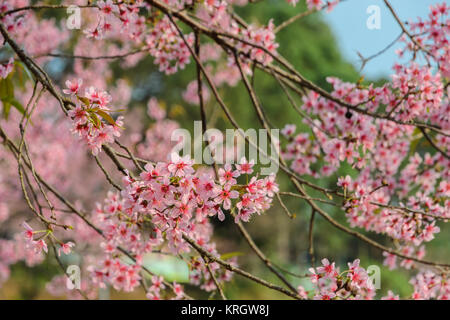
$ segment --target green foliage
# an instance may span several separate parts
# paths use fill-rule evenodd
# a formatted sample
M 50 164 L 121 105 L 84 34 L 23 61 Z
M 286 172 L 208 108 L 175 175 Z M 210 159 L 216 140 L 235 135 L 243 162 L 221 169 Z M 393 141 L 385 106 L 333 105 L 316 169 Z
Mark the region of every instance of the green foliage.
M 21 63 L 15 63 L 15 69 L 19 70 L 16 72 L 12 72 L 4 79 L 0 79 L 0 100 L 2 103 L 3 108 L 2 109 L 2 114 L 3 118 L 8 119 L 12 106 L 19 112 L 24 115 L 25 109 L 21 103 L 15 98 L 14 89 L 14 85 L 13 78 L 16 73 L 18 78 L 16 82 L 23 88 L 24 83 L 23 74 L 24 70 L 26 70 Z

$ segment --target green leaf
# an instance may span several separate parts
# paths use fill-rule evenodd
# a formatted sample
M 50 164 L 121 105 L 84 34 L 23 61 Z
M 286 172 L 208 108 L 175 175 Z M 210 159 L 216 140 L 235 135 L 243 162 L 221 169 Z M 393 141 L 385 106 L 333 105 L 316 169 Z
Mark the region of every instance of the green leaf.
M 98 118 L 96 114 L 92 114 L 91 117 L 91 119 L 95 127 L 96 126 L 98 128 L 100 128 L 101 124 L 101 122 L 99 118 Z
M 8 102 L 16 108 L 21 114 L 25 114 L 25 109 L 21 103 L 17 100 L 14 98 L 10 98 L 12 99 L 8 99 Z
M 3 104 L 3 115 L 5 119 L 9 119 L 8 118 L 10 112 L 11 106 L 16 107 L 14 108 L 22 114 L 25 114 L 25 109 L 21 103 L 17 100 L 14 98 L 4 98 L 6 99 L 1 99 L 1 100 Z
M 417 127 L 416 127 L 413 132 L 412 136 L 418 136 L 420 135 L 421 137 L 422 133 L 421 130 Z
M 3 118 L 8 119 L 11 107 L 11 104 L 6 101 L 2 99 L 1 102 L 2 100 L 3 108 Z
M 14 61 L 15 65 L 24 70 L 27 75 L 30 79 L 31 80 L 33 80 L 33 77 L 31 73 L 27 67 L 20 61 L 18 60 L 16 60 Z
M 409 156 L 413 155 L 415 153 L 417 146 L 422 139 L 422 137 L 418 137 L 420 138 L 417 138 L 412 141 L 411 140 L 410 147 Z
M 18 104 L 20 105 L 17 100 L 14 99 L 14 87 L 11 78 L 11 76 L 9 76 L 5 79 L 1 79 L 0 82 L 0 100 L 2 101 L 3 105 L 3 118 L 8 119 L 11 107 L 11 105 Z
M 77 95 L 78 100 L 80 100 L 84 105 L 89 106 L 90 104 L 90 100 L 88 98 L 79 96 Z
M 1 79 L 0 82 L 0 98 L 1 100 L 14 97 L 14 89 L 12 81 L 9 75 L 6 79 Z
M 112 125 L 115 125 L 115 122 L 113 118 L 107 113 L 101 110 L 98 110 L 96 113 L 109 123 Z

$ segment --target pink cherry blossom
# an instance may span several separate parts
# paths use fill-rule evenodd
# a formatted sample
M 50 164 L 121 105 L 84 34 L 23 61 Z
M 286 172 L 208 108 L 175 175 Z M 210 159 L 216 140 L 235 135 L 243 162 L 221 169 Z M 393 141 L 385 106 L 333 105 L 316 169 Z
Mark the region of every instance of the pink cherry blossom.
M 63 89 L 63 91 L 65 94 L 76 95 L 79 91 L 82 85 L 83 81 L 83 80 L 79 78 L 73 81 L 67 80 L 65 84 L 68 89 Z
M 64 254 L 69 255 L 72 250 L 72 248 L 76 245 L 72 242 L 68 242 L 66 243 L 62 243 L 59 249 L 58 250 L 58 255 L 62 254 L 61 253 L 62 250 Z

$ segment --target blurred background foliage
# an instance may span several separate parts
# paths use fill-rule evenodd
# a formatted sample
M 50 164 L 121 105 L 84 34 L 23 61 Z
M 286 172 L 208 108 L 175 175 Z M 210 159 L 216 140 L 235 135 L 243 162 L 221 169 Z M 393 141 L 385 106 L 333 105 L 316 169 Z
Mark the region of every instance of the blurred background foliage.
M 353 66 L 341 54 L 332 31 L 323 19 L 323 12 L 302 18 L 279 33 L 276 38 L 279 45 L 279 52 L 308 79 L 329 90 L 329 86 L 325 77 L 334 76 L 353 83 L 360 79 L 359 66 Z M 284 201 L 296 218 L 290 220 L 275 198 L 272 208 L 263 215 L 254 217 L 251 222 L 245 225 L 259 247 L 276 264 L 293 274 L 306 275 L 311 264 L 311 258 L 308 254 L 308 234 L 311 210 L 303 200 L 284 197 Z M 200 120 L 200 109 L 196 106 L 188 105 L 181 97 L 189 82 L 195 79 L 195 65 L 191 62 L 185 69 L 171 76 L 166 76 L 159 73 L 151 58 L 146 58 L 132 69 L 122 70 L 117 62 L 113 62 L 114 79 L 126 79 L 133 87 L 132 101 L 128 108 L 145 108 L 149 98 L 153 96 L 165 104 L 170 117 L 180 122 L 181 126 L 193 131 L 193 120 Z M 314 253 L 316 266 L 324 256 L 345 270 L 348 262 L 360 257 L 362 266 L 377 265 L 381 268 L 381 289 L 376 296 L 381 297 L 390 289 L 404 298 L 412 294 L 412 287 L 408 282 L 414 271 L 399 269 L 391 271 L 382 265 L 383 258 L 381 252 L 336 229 L 317 214 L 314 223 Z M 21 264 L 14 266 L 11 279 L 0 290 L 0 298 L 13 299 L 38 299 L 53 298 L 45 290 L 45 283 L 60 271 L 51 255 L 44 264 L 30 269 Z M 255 70 L 254 85 L 263 107 L 274 126 L 281 128 L 287 123 L 294 123 L 302 131 L 309 131 L 274 79 L 260 71 Z M 224 222 L 213 221 L 215 228 L 215 240 L 221 253 L 238 252 L 242 254 L 238 257 L 239 265 L 244 269 L 275 283 L 280 283 L 250 249 L 229 215 Z M 243 8 L 237 7 L 236 12 L 248 22 L 258 24 L 267 24 L 271 18 L 276 26 L 299 12 L 307 10 L 302 0 L 294 8 L 279 0 L 266 0 Z M 242 129 L 261 128 L 244 86 L 240 84 L 236 87 L 223 87 L 218 90 Z M 231 283 L 225 284 L 224 293 L 231 299 L 285 299 L 281 294 L 246 280 L 236 275 Z M 179 259 L 166 259 L 160 256 L 147 257 L 149 268 L 171 280 L 186 282 L 188 274 L 187 266 Z M 441 234 L 427 246 L 427 258 L 445 261 L 448 257 L 449 229 L 441 224 Z M 207 104 L 207 113 L 210 120 L 209 126 L 223 129 L 232 127 L 213 98 Z M 57 80 L 72 67 L 69 61 L 55 59 L 46 68 Z M 345 174 L 355 175 L 354 169 L 344 164 L 337 173 L 330 177 L 316 182 L 325 187 L 334 188 L 338 177 Z M 135 299 L 146 298 L 142 291 L 138 290 L 129 294 L 111 292 L 107 295 L 113 299 Z M 323 207 L 340 223 L 347 224 L 343 212 L 338 208 Z M 278 178 L 281 190 L 294 191 L 288 179 L 280 171 Z M 205 299 L 215 297 L 184 283 L 189 293 Z M 302 284 L 308 290 L 306 279 L 285 273 L 290 281 L 296 285 Z M 373 239 L 390 246 L 391 242 L 380 236 L 368 234 Z M 416 151 L 423 153 L 430 149 L 426 144 L 419 144 Z M 388 79 L 365 79 L 364 83 L 374 82 L 380 85 Z M 55 15 L 47 11 L 44 15 Z

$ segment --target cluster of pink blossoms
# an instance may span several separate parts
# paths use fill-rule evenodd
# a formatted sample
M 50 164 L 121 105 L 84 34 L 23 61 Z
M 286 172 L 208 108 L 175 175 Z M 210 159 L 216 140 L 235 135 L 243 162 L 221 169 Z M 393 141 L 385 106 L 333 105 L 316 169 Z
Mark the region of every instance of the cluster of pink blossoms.
M 183 39 L 180 35 L 167 16 L 165 16 L 154 24 L 151 34 L 148 34 L 145 40 L 146 44 L 149 49 L 149 53 L 155 58 L 154 63 L 159 65 L 159 70 L 168 74 L 176 73 L 180 69 L 184 69 L 185 65 L 189 63 L 190 52 Z M 184 35 L 184 38 L 190 47 L 192 47 L 194 42 L 194 33 Z
M 161 72 L 172 74 L 185 67 L 190 61 L 190 51 L 186 44 L 193 48 L 194 38 L 194 33 L 185 34 L 184 39 L 179 35 L 178 31 L 167 16 L 161 16 L 155 12 L 153 7 L 142 1 L 137 1 L 132 4 L 125 3 L 115 4 L 110 0 L 97 2 L 99 16 L 95 20 L 92 27 L 85 30 L 87 37 L 100 40 L 108 37 L 112 39 L 117 38 L 122 41 L 125 36 L 130 38 L 135 42 L 148 49 L 149 54 L 154 57 L 154 63 L 158 65 Z M 274 26 L 271 20 L 267 26 L 259 27 L 251 25 L 247 28 L 242 28 L 230 14 L 227 10 L 229 6 L 235 2 L 240 5 L 239 1 L 206 1 L 201 4 L 196 4 L 196 16 L 207 26 L 241 37 L 243 41 L 230 40 L 243 54 L 264 64 L 271 63 L 272 57 L 264 50 L 268 50 L 271 54 L 276 54 L 276 49 L 278 45 L 275 41 Z M 229 57 L 228 64 L 220 64 L 214 76 L 215 84 L 218 86 L 224 83 L 235 85 L 241 76 L 233 58 Z M 194 4 L 192 1 L 171 0 L 164 3 L 177 10 L 181 10 Z M 193 81 L 187 89 L 185 97 L 188 102 L 195 104 L 197 99 L 192 95 L 195 86 Z M 247 75 L 251 73 L 248 59 L 243 59 L 243 67 Z M 140 15 L 140 9 L 148 10 L 149 20 Z M 220 54 L 210 59 L 215 61 L 220 58 Z M 204 90 L 205 100 L 207 100 L 208 90 Z M 258 49 L 246 42 L 260 46 Z M 211 71 L 212 65 L 205 66 Z
M 302 298 L 307 299 L 311 297 L 316 300 L 369 300 L 374 299 L 376 294 L 375 277 L 372 278 L 368 271 L 361 267 L 359 259 L 354 260 L 352 263 L 348 263 L 348 268 L 342 272 L 336 267 L 334 262 L 330 263 L 328 259 L 322 259 L 322 266 L 315 268 L 310 268 L 310 281 L 313 285 L 313 289 L 307 292 L 303 286 L 298 286 L 298 293 Z M 410 282 L 414 288 L 414 292 L 411 296 L 411 299 L 419 300 L 432 299 L 440 299 L 447 300 L 450 293 L 450 284 L 445 274 L 439 275 L 430 270 L 418 273 Z M 380 298 L 383 300 L 399 300 L 399 296 L 389 290 L 386 296 Z
M 208 26 L 216 29 L 220 32 L 225 32 L 229 34 L 234 35 L 242 39 L 242 41 L 234 40 L 228 40 L 236 45 L 234 47 L 242 53 L 241 57 L 247 55 L 252 59 L 264 64 L 270 63 L 273 59 L 265 50 L 266 50 L 275 56 L 278 45 L 275 41 L 274 25 L 271 19 L 267 26 L 259 27 L 253 25 L 243 28 L 239 24 L 227 11 L 229 4 L 227 1 L 206 1 L 204 6 L 198 8 L 196 14 L 199 19 Z M 247 73 L 250 73 L 249 63 L 248 59 L 244 59 L 244 68 Z M 232 54 L 229 58 L 229 67 L 236 66 Z
M 275 55 L 279 44 L 275 42 L 275 36 L 274 29 L 275 27 L 272 20 L 270 20 L 267 26 L 261 27 L 263 28 L 258 28 L 252 25 L 245 29 L 241 31 L 243 39 L 252 44 L 251 46 L 244 42 L 237 42 L 236 48 L 240 50 L 245 54 L 249 54 L 251 60 L 259 62 L 263 64 L 270 64 L 273 60 L 272 56 L 265 52 L 263 48 Z
M 375 298 L 376 289 L 366 270 L 360 266 L 359 258 L 348 264 L 348 269 L 343 272 L 340 272 L 339 267 L 336 267 L 334 262 L 330 263 L 328 259 L 322 259 L 322 266 L 315 268 L 310 268 L 310 280 L 314 287 L 311 294 L 315 300 L 335 300 L 339 299 L 352 300 L 360 300 L 364 299 L 369 300 Z M 302 298 L 307 299 L 310 294 L 302 286 L 298 286 L 298 293 Z
M 395 239 L 413 243 L 417 246 L 424 242 L 430 241 L 434 238 L 434 234 L 441 230 L 436 225 L 436 220 L 432 217 L 450 218 L 450 213 L 443 207 L 435 205 L 431 199 L 428 203 L 433 206 L 422 215 L 412 212 L 409 214 L 400 208 L 395 210 L 386 208 L 379 207 L 388 204 L 389 197 L 381 189 L 370 193 L 366 188 L 356 181 L 353 183 L 350 177 L 346 175 L 346 178 L 340 178 L 338 184 L 344 187 L 349 196 L 348 200 L 345 204 L 346 214 L 351 225 L 361 227 L 378 232 L 382 232 Z M 421 207 L 417 205 L 412 204 L 407 208 L 420 212 Z
M 39 230 L 37 231 L 33 230 L 31 226 L 25 222 L 23 222 L 23 226 L 25 230 L 23 233 L 24 238 L 26 242 L 26 248 L 34 250 L 34 254 L 39 254 L 43 252 L 48 253 L 48 246 L 46 240 L 49 237 L 53 239 L 60 244 L 58 251 L 58 255 L 60 255 L 61 251 L 65 254 L 69 254 L 72 250 L 75 244 L 69 241 L 65 243 L 60 241 L 54 236 L 53 231 L 49 229 L 47 230 Z M 36 239 L 36 234 L 38 236 Z
M 19 29 L 23 27 L 24 18 L 18 14 L 17 13 L 15 14 L 10 14 L 5 16 L 1 18 L 1 22 L 5 27 L 8 32 L 15 32 L 19 30 Z M 4 0 L 0 1 L 0 13 L 4 13 L 9 11 L 13 9 L 14 8 L 12 4 L 11 4 L 9 0 Z M 3 37 L 0 34 L 0 36 L 2 39 Z
M 110 33 L 119 31 L 120 28 L 127 31 L 128 34 L 131 35 L 136 32 L 136 28 L 142 23 L 137 14 L 140 5 L 123 3 L 114 4 L 112 0 L 107 0 L 105 1 L 101 0 L 96 2 L 98 9 L 98 16 L 93 27 L 84 30 L 84 32 L 88 38 L 92 38 L 98 40 L 105 38 Z
M 387 90 L 384 92 L 387 100 L 387 111 L 394 113 L 399 120 L 406 121 L 414 119 L 424 119 L 439 120 L 435 118 L 443 116 L 436 114 L 436 111 L 441 111 L 441 105 L 444 89 L 440 73 L 432 74 L 430 69 L 425 66 L 421 67 L 415 63 L 411 63 L 411 65 L 407 67 L 399 65 L 394 66 L 396 72 L 393 76 L 392 83 L 392 93 Z M 443 122 L 441 121 L 432 121 L 435 122 Z
M 223 210 L 230 210 L 235 216 L 236 222 L 240 220 L 248 221 L 252 214 L 263 212 L 269 208 L 274 193 L 279 190 L 273 175 L 260 179 L 253 177 L 244 185 L 237 185 L 237 179 L 242 175 L 253 174 L 253 163 L 244 159 L 233 169 L 229 164 L 219 170 L 219 182 L 215 181 L 211 175 L 196 173 L 192 166 L 193 162 L 187 157 L 181 158 L 174 154 L 171 161 L 146 165 L 138 180 L 128 177 L 124 178 L 125 189 L 119 194 L 110 192 L 103 205 L 99 205 L 94 213 L 97 224 L 102 230 L 106 240 L 102 245 L 106 257 L 100 267 L 91 268 L 95 282 L 101 285 L 107 282 L 112 284 L 117 289 L 129 291 L 139 284 L 143 256 L 164 246 L 174 254 L 192 252 L 189 245 L 183 238 L 184 234 L 215 256 L 219 256 L 214 243 L 211 243 L 212 228 L 208 218 L 217 215 L 221 221 L 225 218 Z M 216 289 L 214 283 L 201 259 L 192 256 L 191 281 L 208 291 Z M 221 269 L 217 263 L 210 263 L 210 267 L 219 281 L 229 281 L 232 273 Z M 135 257 L 137 263 L 130 265 L 125 263 L 120 259 L 121 249 L 125 249 Z M 154 290 L 150 292 L 152 298 L 158 297 L 158 291 Z M 237 212 L 232 209 L 232 201 L 234 201 Z
M 25 52 L 33 56 L 38 56 L 47 54 L 57 47 L 68 38 L 68 29 L 60 30 L 56 25 L 56 19 L 46 19 L 40 20 L 36 15 L 29 11 L 25 10 L 8 14 L 1 18 L 1 21 L 8 33 L 13 36 L 16 42 L 21 45 Z M 4 13 L 11 10 L 31 5 L 30 0 L 0 0 L 0 13 Z M 46 56 L 38 59 L 41 60 L 47 60 Z M 1 42 L 3 43 L 3 37 L 0 35 Z
M 123 123 L 123 117 L 119 116 L 117 120 L 113 119 L 110 114 L 111 110 L 108 105 L 111 101 L 111 97 L 107 92 L 98 90 L 94 87 L 90 87 L 85 90 L 84 96 L 78 95 L 83 81 L 79 79 L 75 81 L 66 81 L 66 85 L 68 89 L 64 89 L 63 92 L 77 98 L 75 102 L 75 107 L 68 112 L 73 121 L 73 132 L 86 142 L 93 155 L 97 155 L 101 150 L 102 145 L 108 143 L 113 143 L 115 138 L 120 136 L 120 130 Z
M 306 0 L 306 3 L 309 10 L 316 9 L 314 10 L 319 10 L 327 6 L 327 10 L 330 11 L 338 4 L 340 0 L 327 1 L 321 0 Z M 293 6 L 297 6 L 295 5 L 300 1 L 298 0 L 286 0 L 287 2 Z
M 166 287 L 163 277 L 154 275 L 156 276 L 152 276 L 151 280 L 152 284 L 148 290 L 148 291 L 146 295 L 148 299 L 153 300 L 160 300 L 162 299 L 161 294 Z M 171 299 L 174 300 L 179 300 L 184 298 L 184 292 L 183 287 L 179 284 L 173 281 L 172 290 L 174 294 Z
M 412 299 L 419 300 L 427 300 L 431 299 L 446 300 L 450 300 L 450 282 L 447 277 L 446 273 L 439 275 L 429 270 L 427 271 L 423 271 L 417 274 L 410 282 L 414 288 L 414 292 L 412 295 Z
M 151 31 L 147 31 L 148 23 L 144 17 L 139 15 L 140 8 L 145 8 L 149 10 L 149 14 L 153 14 L 150 10 L 151 7 L 141 1 L 137 1 L 132 4 L 121 3 L 116 5 L 110 0 L 97 2 L 98 10 L 99 14 L 97 20 L 92 28 L 85 30 L 88 38 L 93 38 L 99 40 L 104 38 L 108 35 L 112 36 L 118 33 L 124 33 L 133 40 L 138 43 L 143 42 L 148 49 L 150 54 L 155 58 L 154 62 L 159 66 L 159 70 L 168 74 L 172 74 L 183 68 L 189 61 L 190 53 L 184 41 L 179 35 L 177 30 L 173 25 L 167 16 L 162 17 L 156 16 L 151 23 Z M 185 40 L 192 46 L 194 37 L 192 33 L 185 36 Z M 180 6 L 179 1 L 169 1 L 169 4 Z
M 324 1 L 322 0 L 306 0 L 307 5 L 308 9 L 314 9 L 319 10 L 323 7 L 324 3 Z
M 414 35 L 416 43 L 412 43 L 406 36 L 401 39 L 406 43 L 406 47 L 402 50 L 398 50 L 397 52 L 401 57 L 407 52 L 415 52 L 419 49 L 416 44 L 418 44 L 427 51 L 424 55 L 428 61 L 433 60 L 437 63 L 437 68 L 443 77 L 449 77 L 450 73 L 450 57 L 449 34 L 450 33 L 449 26 L 448 15 L 450 7 L 447 2 L 438 3 L 430 6 L 430 12 L 427 19 L 423 20 L 419 17 L 416 21 L 410 21 L 409 26 L 411 31 Z
M 311 133 L 296 134 L 296 125 L 288 125 L 281 131 L 288 141 L 282 150 L 285 159 L 291 160 L 291 169 L 299 174 L 310 175 L 317 178 L 331 175 L 346 162 L 354 168 L 355 179 L 348 176 L 339 178 L 337 185 L 343 189 L 343 207 L 350 225 L 386 235 L 395 240 L 396 249 L 404 255 L 421 259 L 425 257 L 425 243 L 431 241 L 440 230 L 437 222 L 450 219 L 450 186 L 448 182 L 450 175 L 450 162 L 444 154 L 450 150 L 450 140 L 446 134 L 450 128 L 448 89 L 444 87 L 443 77 L 448 73 L 448 28 L 443 28 L 438 21 L 447 21 L 448 7 L 444 4 L 432 6 L 428 21 L 412 23 L 411 27 L 421 32 L 415 39 L 431 52 L 438 65 L 437 72 L 433 73 L 429 67 L 423 67 L 413 61 L 403 65 L 394 65 L 394 73 L 391 83 L 378 87 L 343 82 L 335 78 L 327 78 L 333 87 L 331 96 L 359 108 L 362 112 L 347 109 L 313 91 L 304 97 L 302 108 L 304 121 L 311 129 Z M 365 113 L 385 114 L 399 122 L 420 121 L 440 127 L 443 133 L 428 133 L 441 152 L 419 154 L 415 149 L 414 136 L 418 141 L 424 138 L 419 129 L 408 125 L 400 125 L 392 121 L 367 115 Z M 413 298 L 442 298 L 447 296 L 447 281 L 445 275 L 441 278 L 428 269 L 426 278 L 422 273 L 413 282 L 416 292 Z M 385 264 L 391 269 L 396 268 L 397 264 L 407 269 L 419 267 L 412 259 L 399 259 L 396 255 L 384 252 Z M 439 289 L 427 290 L 427 281 Z M 408 42 L 408 50 L 417 49 L 413 43 Z M 394 294 L 390 293 L 386 299 L 399 299 Z M 441 279 L 438 287 L 433 279 Z
M 305 174 L 319 176 L 311 170 L 311 164 L 317 161 L 317 159 L 320 154 L 320 149 L 318 145 L 313 143 L 308 133 L 300 133 L 295 136 L 296 126 L 294 125 L 286 125 L 281 132 L 287 139 L 288 141 L 287 145 L 282 149 L 281 153 L 284 159 L 291 161 L 291 169 L 300 174 Z
M 38 240 L 34 240 L 34 233 L 37 233 L 25 222 L 24 221 L 23 226 L 25 229 L 24 234 L 24 238 L 25 238 L 27 242 L 27 246 L 35 251 L 35 253 L 41 253 L 42 251 L 46 253 L 48 252 L 47 242 L 43 239 L 49 234 L 45 231 L 41 232 L 38 233 L 45 233 L 44 237 L 40 237 Z
M 359 172 L 358 178 L 353 181 L 349 176 L 340 178 L 338 184 L 347 192 L 344 207 L 350 225 L 385 234 L 400 242 L 398 248 L 403 254 L 423 258 L 426 251 L 420 245 L 433 239 L 435 234 L 441 230 L 436 225 L 437 219 L 447 218 L 449 210 L 447 179 L 449 175 L 450 163 L 441 153 L 425 154 L 424 160 L 417 152 L 410 156 L 413 145 L 410 137 L 418 131 L 412 126 L 400 126 L 391 121 L 373 118 L 341 107 L 334 102 L 320 96 L 312 91 L 304 100 L 303 109 L 309 116 L 303 120 L 311 126 L 312 134 L 301 134 L 292 138 L 295 129 L 291 126 L 285 128 L 284 132 L 289 140 L 285 153 L 292 161 L 291 168 L 301 174 L 309 174 L 319 177 L 309 166 L 316 163 L 320 165 L 321 175 L 329 175 L 337 170 L 345 161 Z M 449 106 L 448 101 L 443 95 L 442 84 L 438 74 L 433 76 L 430 71 L 413 63 L 408 66 L 396 66 L 392 85 L 376 88 L 341 82 L 334 78 L 327 79 L 333 86 L 332 96 L 353 105 L 362 105 L 361 109 L 376 113 L 383 105 L 392 116 L 404 121 L 420 117 L 428 119 L 444 128 L 449 128 L 449 119 L 444 115 Z M 438 144 L 445 150 L 449 150 L 450 142 L 445 136 L 437 134 Z M 387 258 L 385 262 L 392 269 L 396 264 L 396 256 L 385 253 Z M 414 261 L 402 260 L 401 266 L 411 268 Z M 325 164 L 320 163 L 323 152 Z M 406 166 L 399 168 L 406 159 Z M 443 190 L 436 193 L 430 194 L 434 190 Z M 417 190 L 413 195 L 409 190 Z M 400 170 L 400 175 L 395 174 Z

